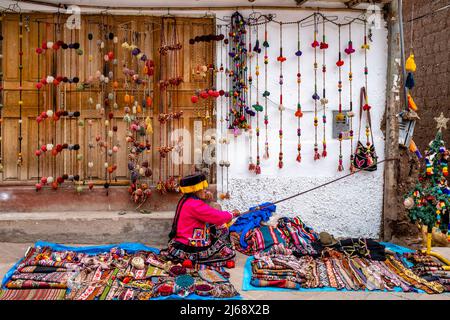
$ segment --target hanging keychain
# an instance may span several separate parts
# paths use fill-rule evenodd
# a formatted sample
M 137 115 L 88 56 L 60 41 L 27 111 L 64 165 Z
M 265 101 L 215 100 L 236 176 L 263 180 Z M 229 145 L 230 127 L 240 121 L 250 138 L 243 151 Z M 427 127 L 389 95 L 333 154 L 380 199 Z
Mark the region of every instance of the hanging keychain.
M 271 93 L 267 90 L 268 88 L 268 51 L 269 45 L 268 38 L 267 25 L 267 21 L 264 25 L 264 40 L 263 44 L 264 50 L 264 91 L 263 95 L 264 99 L 264 108 L 265 113 L 264 117 L 265 135 L 265 149 L 263 157 L 264 159 L 268 159 L 269 157 L 269 153 L 268 130 L 268 97 Z
M 341 122 L 345 120 L 345 116 L 342 112 L 342 66 L 344 65 L 344 61 L 342 60 L 341 45 L 341 26 L 339 23 L 338 28 L 338 41 L 339 51 L 338 60 L 336 64 L 338 68 L 338 113 L 336 116 L 336 122 Z M 339 172 L 344 170 L 343 163 L 342 147 L 343 133 L 339 131 L 338 141 L 339 139 L 339 151 L 338 170 Z
M 318 115 L 317 104 L 319 99 L 320 101 L 320 97 L 317 92 L 317 70 L 318 66 L 317 59 L 317 49 L 320 45 L 317 39 L 318 29 L 318 25 L 317 14 L 314 14 L 314 40 L 312 46 L 314 49 L 314 62 L 313 66 L 314 70 L 314 93 L 312 97 L 314 101 L 314 131 L 315 129 L 314 138 L 314 160 L 320 160 L 320 154 L 318 151 L 318 118 L 317 113 Z
M 327 155 L 326 134 L 326 125 L 327 121 L 326 114 L 326 108 L 328 103 L 328 99 L 326 97 L 326 74 L 327 70 L 326 63 L 326 50 L 328 49 L 328 45 L 326 42 L 325 21 L 324 17 L 322 21 L 323 31 L 323 39 L 320 44 L 320 48 L 322 51 L 322 81 L 323 79 L 322 88 L 322 98 L 319 100 L 323 108 L 322 123 L 323 121 L 323 137 L 322 141 L 323 147 L 322 156 L 324 159 Z
M 278 166 L 281 170 L 283 167 L 283 112 L 284 108 L 283 103 L 283 81 L 284 83 L 283 76 L 283 62 L 287 60 L 286 59 L 283 55 L 283 51 L 282 40 L 283 36 L 282 27 L 282 22 L 280 22 L 280 53 L 278 57 L 277 56 L 277 60 L 280 64 L 279 65 L 280 71 L 279 82 L 280 88 L 279 105 L 280 119 L 280 123 L 279 136 L 280 142 L 279 161 Z
M 301 155 L 301 119 L 303 116 L 301 104 L 301 80 L 300 59 L 301 55 L 302 57 L 302 52 L 300 46 L 300 22 L 297 25 L 297 50 L 295 54 L 297 58 L 297 109 L 295 113 L 295 117 L 297 118 L 297 136 L 298 140 L 297 145 L 297 154 L 296 161 L 300 163 L 302 158 Z

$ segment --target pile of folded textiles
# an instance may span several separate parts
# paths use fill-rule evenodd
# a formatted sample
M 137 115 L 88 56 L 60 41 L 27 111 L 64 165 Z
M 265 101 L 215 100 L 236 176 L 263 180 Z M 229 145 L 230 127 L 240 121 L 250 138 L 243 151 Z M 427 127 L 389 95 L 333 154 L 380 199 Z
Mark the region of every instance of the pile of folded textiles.
M 303 223 L 299 217 L 283 217 L 278 219 L 276 226 L 268 225 L 257 225 L 252 228 L 242 230 L 235 226 L 240 223 L 239 219 L 230 229 L 230 238 L 234 245 L 236 250 L 248 255 L 253 255 L 261 251 L 266 250 L 275 245 L 282 244 L 295 249 L 305 254 L 309 254 L 314 256 L 319 254 L 321 248 L 318 242 L 319 236 L 314 230 Z
M 145 300 L 167 296 L 176 295 L 182 298 L 192 294 L 205 297 L 224 298 L 231 298 L 239 295 L 229 280 L 229 273 L 223 268 L 195 264 L 191 267 L 185 267 L 167 260 L 157 253 L 150 251 L 142 251 L 128 252 L 118 247 L 112 248 L 108 251 L 100 253 L 92 254 L 67 250 L 55 250 L 47 246 L 36 246 L 28 250 L 24 258 L 17 266 L 14 271 L 4 282 L 4 290 L 0 290 L 0 300 L 98 300 Z
M 405 253 L 404 257 L 413 263 L 412 271 L 416 274 L 425 279 L 429 281 L 434 281 L 440 283 L 444 288 L 444 292 L 450 292 L 450 271 L 445 271 L 441 262 L 434 259 L 430 256 L 429 256 L 419 251 L 414 253 Z
M 269 251 L 257 253 L 252 261 L 252 272 L 251 285 L 257 287 L 276 287 L 293 289 L 306 288 L 328 288 L 352 290 L 378 290 L 412 292 L 419 292 L 418 288 L 430 294 L 445 292 L 445 287 L 437 281 L 429 281 L 419 276 L 406 266 L 401 256 L 395 253 L 387 253 L 384 261 L 380 255 L 380 260 L 373 260 L 356 251 L 351 252 L 346 248 L 338 245 L 334 247 L 324 247 L 320 256 L 303 255 L 297 250 L 288 248 L 281 244 L 271 246 Z

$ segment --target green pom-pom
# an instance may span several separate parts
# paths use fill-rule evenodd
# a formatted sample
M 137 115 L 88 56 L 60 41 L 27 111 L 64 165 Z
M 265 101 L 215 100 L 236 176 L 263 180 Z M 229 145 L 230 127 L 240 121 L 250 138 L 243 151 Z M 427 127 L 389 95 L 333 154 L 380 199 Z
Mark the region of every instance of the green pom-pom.
M 256 110 L 254 111 L 261 112 L 263 111 L 263 106 L 258 104 L 253 105 L 251 106 Z
M 264 91 L 263 95 L 262 93 L 263 97 L 267 97 L 270 96 L 270 92 L 266 90 L 267 91 Z
M 264 47 L 268 48 L 269 46 L 269 45 L 268 41 L 264 41 L 263 43 L 263 47 Z

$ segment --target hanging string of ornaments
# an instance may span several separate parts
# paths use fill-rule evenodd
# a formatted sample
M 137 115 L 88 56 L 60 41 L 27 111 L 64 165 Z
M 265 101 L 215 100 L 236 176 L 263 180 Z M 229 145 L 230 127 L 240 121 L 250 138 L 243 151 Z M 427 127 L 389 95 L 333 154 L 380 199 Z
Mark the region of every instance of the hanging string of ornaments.
M 335 63 L 338 68 L 338 113 L 336 116 L 336 121 L 341 122 L 345 120 L 345 116 L 342 112 L 342 66 L 344 65 L 344 61 L 342 60 L 341 43 L 341 27 L 339 24 L 338 29 L 338 44 L 339 46 L 338 61 Z M 339 139 L 339 151 L 338 168 L 339 173 L 344 170 L 342 149 L 343 133 L 339 131 L 338 141 Z
M 353 109 L 353 80 L 352 59 L 352 55 L 355 51 L 353 48 L 352 41 L 351 24 L 348 25 L 349 35 L 348 45 L 344 52 L 348 55 L 349 65 L 348 81 L 349 85 L 349 110 L 347 113 L 349 120 L 349 124 L 350 146 L 350 171 L 354 172 L 355 168 L 353 164 L 354 160 L 353 145 L 354 136 L 353 123 L 354 114 Z
M 316 15 L 314 15 L 314 40 L 312 44 L 311 44 L 314 49 L 314 62 L 313 66 L 314 72 L 314 93 L 312 97 L 314 101 L 314 160 L 320 160 L 320 154 L 318 151 L 318 100 L 320 100 L 320 96 L 318 95 L 317 80 L 317 71 L 318 67 L 317 56 L 317 49 L 320 45 L 317 39 L 318 31 L 318 20 Z
M 3 122 L 2 115 L 4 104 L 4 93 L 3 89 L 4 89 L 3 67 L 3 20 L 4 16 L 3 12 L 0 16 L 0 174 L 3 173 L 4 169 L 2 153 L 3 142 L 2 137 L 3 139 L 2 132 L 2 126 Z
M 294 53 L 297 58 L 297 108 L 295 114 L 296 119 L 297 117 L 297 154 L 296 161 L 300 163 L 302 159 L 301 152 L 302 147 L 301 142 L 301 119 L 303 115 L 301 103 L 301 73 L 300 64 L 302 53 L 301 49 L 300 34 L 300 23 L 297 23 L 297 51 Z

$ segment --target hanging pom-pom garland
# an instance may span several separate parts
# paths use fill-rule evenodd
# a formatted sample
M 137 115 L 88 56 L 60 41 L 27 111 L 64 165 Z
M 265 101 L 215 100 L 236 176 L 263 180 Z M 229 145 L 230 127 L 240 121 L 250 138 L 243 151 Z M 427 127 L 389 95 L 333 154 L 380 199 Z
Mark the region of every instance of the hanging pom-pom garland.
M 336 122 L 342 122 L 345 118 L 342 112 L 342 67 L 344 63 L 342 59 L 341 48 L 341 25 L 338 25 L 338 41 L 339 49 L 338 60 L 336 63 L 338 70 L 338 113 L 336 116 Z M 338 171 L 344 171 L 343 163 L 342 146 L 343 134 L 341 131 L 338 138 L 339 142 L 339 152 L 338 167 Z
M 0 172 L 1 174 L 4 170 L 3 160 L 2 155 L 2 148 L 3 144 L 2 137 L 2 114 L 4 103 L 4 94 L 3 90 L 4 86 L 3 73 L 3 23 L 4 13 L 0 14 Z
M 252 84 L 253 80 L 252 75 L 252 59 L 253 55 L 252 44 L 252 27 L 249 23 L 248 34 L 248 48 L 247 52 L 248 70 L 248 102 L 249 106 L 252 106 Z M 253 132 L 251 124 L 252 119 L 251 114 L 253 116 L 256 112 L 250 113 L 251 109 L 250 108 L 245 112 L 251 116 L 248 118 L 249 130 L 248 129 L 249 141 L 249 164 L 248 168 L 250 172 L 254 172 L 256 170 L 256 166 L 253 160 L 252 154 L 253 140 Z
M 23 120 L 22 119 L 23 100 L 22 94 L 23 96 L 23 17 L 20 12 L 18 16 L 19 18 L 19 52 L 18 50 L 19 59 L 18 57 L 19 62 L 18 66 L 19 70 L 19 99 L 18 103 L 19 111 L 19 121 L 18 119 L 19 125 L 18 142 L 18 146 L 17 167 L 21 167 L 23 163 L 22 148 L 22 139 L 23 141 L 22 132 L 22 124 Z
M 323 135 L 322 143 L 323 145 L 322 156 L 324 159 L 327 155 L 326 132 L 326 124 L 327 120 L 326 115 L 326 109 L 328 101 L 326 97 L 326 74 L 327 70 L 326 61 L 326 49 L 328 49 L 328 44 L 326 43 L 325 22 L 324 18 L 322 23 L 323 29 L 323 39 L 320 44 L 320 48 L 322 51 L 322 78 L 323 82 L 322 87 L 322 98 L 319 100 L 323 108 L 322 123 L 323 121 Z
M 320 100 L 320 96 L 318 95 L 317 88 L 317 70 L 318 66 L 317 59 L 317 49 L 320 45 L 317 40 L 318 28 L 318 23 L 316 14 L 314 14 L 314 40 L 311 45 L 314 49 L 314 62 L 313 66 L 314 70 L 314 93 L 312 97 L 314 104 L 314 142 L 314 160 L 320 160 L 320 154 L 318 151 L 318 108 L 317 110 L 318 104 L 318 100 Z
M 256 54 L 256 65 L 255 69 L 256 81 L 256 103 L 252 106 L 256 113 L 256 140 L 257 138 L 256 147 L 256 161 L 255 174 L 261 174 L 260 157 L 260 118 L 259 114 L 263 111 L 263 107 L 259 104 L 259 77 L 260 73 L 259 58 L 261 52 L 261 48 L 259 46 L 259 25 L 256 25 L 256 38 L 255 45 L 253 49 L 254 54 Z
M 295 54 L 297 58 L 297 109 L 295 113 L 295 117 L 297 118 L 297 154 L 296 161 L 300 163 L 302 159 L 301 154 L 301 119 L 303 116 L 301 104 L 301 81 L 300 58 L 302 54 L 300 44 L 300 22 L 297 25 L 297 50 Z
M 265 147 L 263 156 L 264 160 L 269 158 L 269 153 L 268 130 L 268 96 L 271 94 L 268 90 L 268 51 L 269 45 L 268 38 L 267 25 L 267 21 L 264 25 L 264 40 L 263 44 L 264 50 L 264 90 L 263 94 L 264 100 L 264 110 L 265 112 L 264 116 L 265 136 Z
M 352 59 L 352 50 L 346 50 L 352 46 L 352 35 L 351 28 L 352 24 L 350 23 L 348 28 L 349 30 L 349 34 L 348 47 L 343 51 L 348 55 L 349 63 L 349 71 L 348 75 L 349 85 L 349 112 L 347 112 L 347 116 L 349 119 L 349 124 L 350 146 L 350 171 L 353 172 L 355 171 L 354 163 L 353 142 L 354 138 L 353 121 L 354 116 L 353 107 L 353 82 Z
M 280 21 L 280 53 L 278 57 L 277 56 L 277 60 L 279 63 L 280 73 L 279 80 L 280 90 L 279 103 L 280 121 L 279 136 L 280 142 L 279 161 L 278 166 L 281 170 L 283 167 L 283 112 L 284 108 L 283 103 L 283 85 L 284 81 L 283 76 L 283 62 L 285 62 L 287 58 L 283 56 L 283 48 L 282 43 L 283 35 L 282 28 L 282 24 Z

